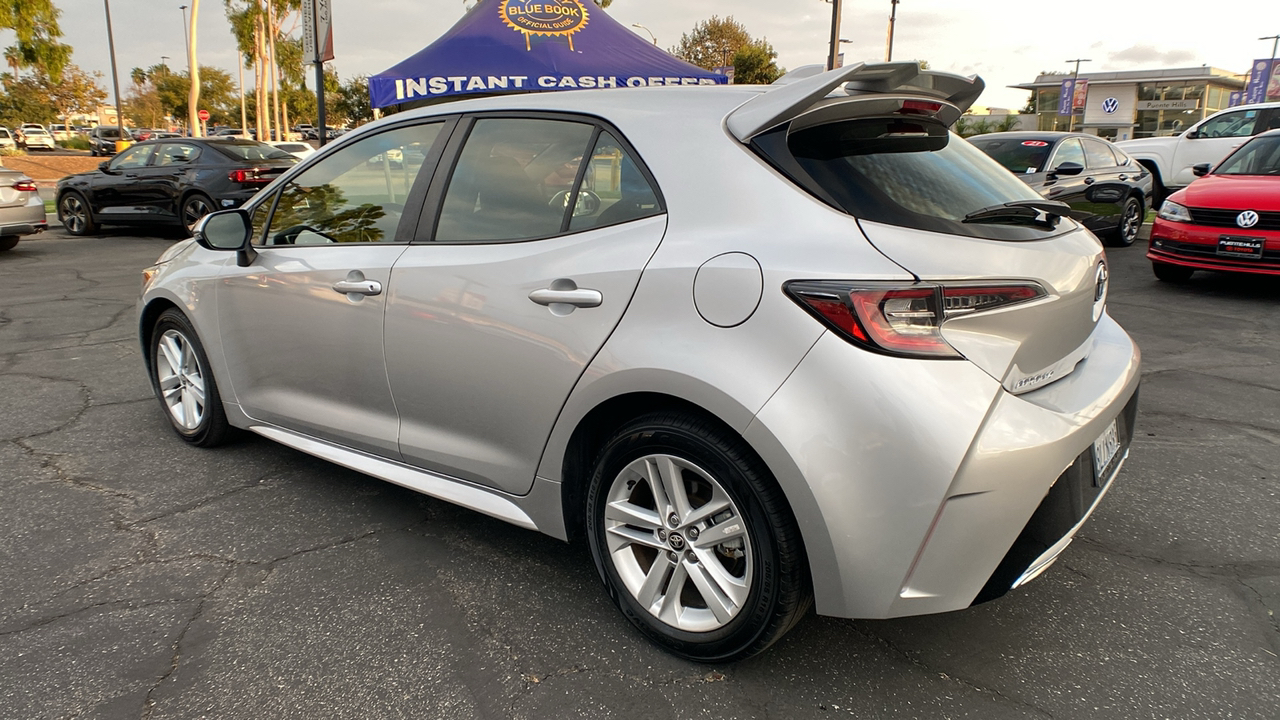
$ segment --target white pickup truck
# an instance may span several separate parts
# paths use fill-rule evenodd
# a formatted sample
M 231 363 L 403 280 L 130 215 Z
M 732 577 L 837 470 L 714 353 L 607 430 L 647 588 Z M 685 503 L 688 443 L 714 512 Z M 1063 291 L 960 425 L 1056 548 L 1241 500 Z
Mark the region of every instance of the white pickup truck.
M 1205 164 L 1215 165 L 1252 136 L 1266 130 L 1280 127 L 1280 103 L 1273 102 L 1235 107 L 1215 113 L 1177 136 L 1144 138 L 1115 143 L 1154 174 L 1156 183 L 1154 203 L 1158 203 L 1174 191 L 1188 185 L 1197 178 L 1193 170 L 1196 165 Z

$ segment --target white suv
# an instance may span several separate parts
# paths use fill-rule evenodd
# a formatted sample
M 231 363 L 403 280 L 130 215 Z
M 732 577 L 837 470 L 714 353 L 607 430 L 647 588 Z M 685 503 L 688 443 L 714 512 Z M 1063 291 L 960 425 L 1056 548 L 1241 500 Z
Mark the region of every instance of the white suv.
M 1269 129 L 1280 128 L 1280 103 L 1273 102 L 1235 107 L 1214 114 L 1177 136 L 1146 138 L 1124 141 L 1116 144 L 1154 173 L 1157 184 L 1156 193 L 1161 199 L 1176 190 L 1186 186 L 1196 179 L 1193 169 L 1196 165 L 1207 164 L 1214 165 L 1253 136 Z

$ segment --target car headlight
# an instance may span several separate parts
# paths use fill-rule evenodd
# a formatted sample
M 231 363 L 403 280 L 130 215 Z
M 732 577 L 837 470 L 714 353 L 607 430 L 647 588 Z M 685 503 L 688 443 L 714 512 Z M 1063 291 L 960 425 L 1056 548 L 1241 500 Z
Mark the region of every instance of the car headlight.
M 1188 223 L 1192 221 L 1189 211 L 1186 207 L 1165 199 L 1158 213 L 1158 217 L 1165 220 L 1176 222 L 1184 222 Z

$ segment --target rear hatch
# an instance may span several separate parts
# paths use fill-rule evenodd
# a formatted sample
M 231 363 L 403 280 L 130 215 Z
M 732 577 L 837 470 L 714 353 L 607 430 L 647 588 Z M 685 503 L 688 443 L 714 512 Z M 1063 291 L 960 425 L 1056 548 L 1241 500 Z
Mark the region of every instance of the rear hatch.
M 727 120 L 729 129 L 791 180 L 827 204 L 856 218 L 863 234 L 875 248 L 916 277 L 919 286 L 867 298 L 867 289 L 851 285 L 855 297 L 844 298 L 854 315 L 870 311 L 886 326 L 900 322 L 907 334 L 933 332 L 958 353 L 1000 380 L 1010 392 L 1027 392 L 1066 376 L 1088 354 L 1088 342 L 1104 308 L 1107 272 L 1101 244 L 1087 231 L 1060 213 L 1068 208 L 1044 200 L 1023 182 L 947 128 L 981 92 L 981 80 L 921 71 L 912 63 L 892 63 L 824 73 L 769 92 L 739 108 Z M 813 298 L 834 287 L 829 283 L 799 287 L 798 294 Z M 875 347 L 873 336 L 870 348 L 912 356 L 910 345 Z M 790 106 L 782 97 L 767 99 L 776 92 L 789 94 Z M 874 336 L 875 317 L 864 323 Z

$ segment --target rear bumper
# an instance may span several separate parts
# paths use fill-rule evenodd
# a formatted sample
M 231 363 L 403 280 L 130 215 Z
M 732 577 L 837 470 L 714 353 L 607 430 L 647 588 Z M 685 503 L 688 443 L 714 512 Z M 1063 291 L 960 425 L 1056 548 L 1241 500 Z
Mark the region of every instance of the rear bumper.
M 1211 227 L 1157 220 L 1153 227 L 1146 257 L 1154 262 L 1197 269 L 1272 275 L 1280 275 L 1280 232 L 1223 227 Z M 1265 242 L 1263 257 L 1259 259 L 1237 258 L 1219 255 L 1217 251 L 1219 238 L 1224 235 L 1245 236 L 1263 238 Z
M 1132 417 L 1140 370 L 1140 352 L 1116 322 L 1104 315 L 1089 341 L 1090 353 L 1069 376 L 1029 393 L 1014 396 L 970 362 L 904 360 L 870 355 L 835 337 L 825 335 L 747 429 L 746 436 L 773 469 L 796 514 L 809 554 L 818 613 L 834 616 L 880 618 L 952 611 L 1003 593 L 1033 570 L 1046 568 L 1066 544 L 1054 545 L 1075 533 L 1105 487 L 1073 513 L 1046 526 L 1037 517 L 1039 507 L 1059 510 L 1053 496 L 1080 483 L 1067 475 L 1089 455 L 1094 443 L 1116 418 Z M 1029 527 L 1042 542 L 1033 554 L 1017 542 Z M 1119 421 L 1131 432 L 1131 419 Z

